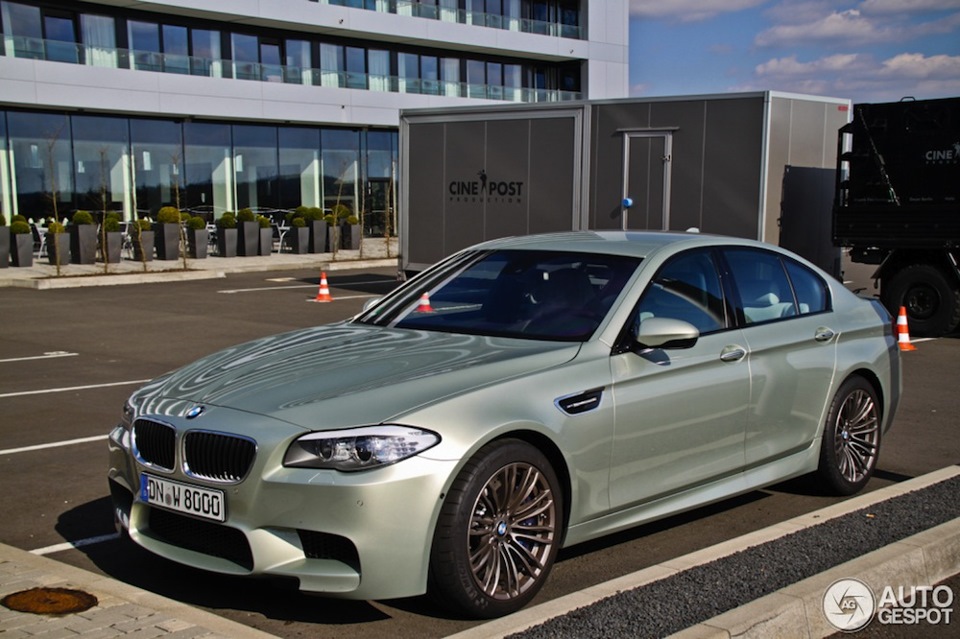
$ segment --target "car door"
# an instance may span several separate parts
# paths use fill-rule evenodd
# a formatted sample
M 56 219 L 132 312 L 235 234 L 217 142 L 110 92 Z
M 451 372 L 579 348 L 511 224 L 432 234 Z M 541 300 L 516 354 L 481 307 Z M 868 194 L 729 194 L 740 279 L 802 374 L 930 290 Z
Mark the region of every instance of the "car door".
M 748 349 L 752 380 L 751 410 L 746 435 L 745 459 L 747 467 L 756 467 L 804 450 L 814 441 L 821 422 L 836 369 L 837 332 L 833 326 L 827 285 L 819 275 L 798 262 L 774 252 L 759 249 L 730 247 L 723 252 L 739 297 L 738 313 Z
M 750 393 L 750 375 L 743 338 L 732 319 L 732 312 L 725 300 L 713 251 L 697 250 L 680 254 L 664 264 L 643 293 L 624 335 L 635 335 L 644 321 L 656 317 L 679 319 L 694 325 L 701 333 L 694 346 L 682 348 L 617 349 L 611 359 L 613 396 L 615 403 L 615 429 L 610 476 L 611 504 L 614 508 L 629 507 L 739 472 L 744 464 L 744 440 Z

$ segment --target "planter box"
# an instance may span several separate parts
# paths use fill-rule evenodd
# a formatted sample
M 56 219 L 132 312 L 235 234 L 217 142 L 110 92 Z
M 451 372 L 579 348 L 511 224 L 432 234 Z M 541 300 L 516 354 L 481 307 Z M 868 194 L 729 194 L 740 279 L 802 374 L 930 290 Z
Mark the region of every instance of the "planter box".
M 31 267 L 33 264 L 33 248 L 34 244 L 32 234 L 27 233 L 23 234 L 11 234 L 10 253 L 10 257 L 12 261 L 12 265 L 16 267 Z
M 291 227 L 287 233 L 288 244 L 292 253 L 297 254 L 305 254 L 309 252 L 310 244 L 310 229 L 306 226 L 302 227 Z
M 59 265 L 62 266 L 71 263 L 71 254 L 70 239 L 68 233 L 60 233 L 56 234 L 48 232 L 45 245 L 49 262 L 52 265 L 57 265 L 59 255 Z
M 265 228 L 261 227 L 259 229 L 259 255 L 269 255 L 272 253 L 273 235 L 273 229 L 270 227 Z
M 208 252 L 208 247 L 209 235 L 207 229 L 187 229 L 188 249 L 188 257 L 195 259 L 206 259 Z
M 360 248 L 362 233 L 362 228 L 360 224 L 354 225 L 345 223 L 341 225 L 341 241 L 340 248 L 347 250 L 359 250 Z
M 8 268 L 10 260 L 10 237 L 11 239 L 10 228 L 7 226 L 0 226 L 0 268 Z
M 236 251 L 239 256 L 256 256 L 259 252 L 259 224 L 256 222 L 242 222 L 238 221 L 237 228 L 238 233 Z
M 158 260 L 175 260 L 179 259 L 180 225 L 176 223 L 155 223 L 153 226 L 155 234 L 156 255 Z
M 131 238 L 131 242 L 133 247 L 134 259 L 138 261 L 145 262 L 153 261 L 155 244 L 155 231 L 145 231 L 140 231 L 139 237 L 134 233 Z
M 328 226 L 326 221 L 318 220 L 309 220 L 307 226 L 309 233 L 309 253 L 323 253 L 328 252 Z
M 101 246 L 101 256 L 102 260 L 109 264 L 121 263 L 121 253 L 123 241 L 123 234 L 120 232 L 105 232 L 106 247 Z
M 87 224 L 70 224 L 69 228 L 71 258 L 73 263 L 78 264 L 95 264 L 98 245 L 98 235 L 96 226 Z
M 217 239 L 218 255 L 221 257 L 237 257 L 237 251 L 238 239 L 237 241 L 238 232 L 236 228 L 217 228 Z

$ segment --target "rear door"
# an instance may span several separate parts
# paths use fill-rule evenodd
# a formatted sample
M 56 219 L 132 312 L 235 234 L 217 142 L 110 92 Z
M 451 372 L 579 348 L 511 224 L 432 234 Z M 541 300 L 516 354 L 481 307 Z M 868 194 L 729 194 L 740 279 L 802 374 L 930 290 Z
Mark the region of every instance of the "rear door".
M 731 248 L 724 249 L 739 301 L 737 312 L 749 352 L 752 386 L 745 455 L 746 467 L 755 467 L 796 453 L 808 447 L 816 437 L 836 370 L 837 329 L 833 325 L 827 286 L 820 276 L 798 262 L 774 252 L 751 248 Z

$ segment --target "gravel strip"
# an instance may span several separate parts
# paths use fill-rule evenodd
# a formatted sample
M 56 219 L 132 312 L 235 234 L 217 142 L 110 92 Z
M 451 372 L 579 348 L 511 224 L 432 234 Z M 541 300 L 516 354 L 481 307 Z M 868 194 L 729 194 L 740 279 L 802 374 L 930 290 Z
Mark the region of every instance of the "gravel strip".
M 509 639 L 608 638 L 644 638 L 665 637 L 843 563 L 920 532 L 960 517 L 960 476 L 914 491 L 699 566 L 633 590 L 625 591 L 518 633 L 509 635 Z

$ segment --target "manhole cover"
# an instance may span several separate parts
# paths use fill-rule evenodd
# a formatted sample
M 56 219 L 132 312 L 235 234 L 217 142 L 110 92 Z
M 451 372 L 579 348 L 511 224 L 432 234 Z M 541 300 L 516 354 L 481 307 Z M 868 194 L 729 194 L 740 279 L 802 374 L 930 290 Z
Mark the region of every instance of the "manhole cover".
M 17 592 L 6 596 L 0 603 L 9 609 L 21 612 L 37 614 L 66 614 L 83 612 L 97 605 L 98 601 L 94 595 L 82 591 L 63 588 L 50 588 L 42 587 Z

